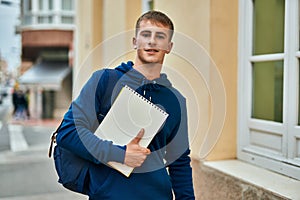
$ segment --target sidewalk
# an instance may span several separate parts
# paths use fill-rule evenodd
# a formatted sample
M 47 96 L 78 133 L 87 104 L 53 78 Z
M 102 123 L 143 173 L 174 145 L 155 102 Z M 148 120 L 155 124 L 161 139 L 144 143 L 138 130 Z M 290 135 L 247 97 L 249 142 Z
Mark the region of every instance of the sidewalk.
M 30 148 L 36 147 L 38 146 L 42 149 L 47 149 L 50 142 L 50 138 L 52 134 L 57 128 L 59 125 L 60 121 L 55 119 L 51 119 L 43 120 L 41 119 L 37 120 L 33 119 L 27 120 L 18 120 L 10 119 L 8 122 L 8 126 L 10 142 L 10 149 L 14 152 L 30 150 Z
M 2 119 L 0 122 L 0 146 L 0 200 L 51 200 L 55 199 L 64 200 L 86 200 L 88 197 L 67 190 L 57 182 L 58 177 L 55 170 L 53 158 L 48 158 L 48 150 L 50 142 L 50 138 L 52 134 L 60 124 L 61 119 L 47 120 L 37 120 L 33 119 L 25 120 L 17 120 L 12 117 L 11 99 L 8 96 L 0 107 L 0 114 L 2 114 Z
M 63 188 L 57 181 L 57 177 L 54 166 L 53 158 L 49 159 L 48 156 L 48 151 L 51 133 L 56 130 L 61 120 L 15 120 L 11 118 L 7 120 L 9 144 L 9 150 L 0 152 L 0 200 L 50 200 L 54 199 L 67 200 L 84 200 L 88 199 L 86 196 L 69 191 Z
M 35 195 L 26 196 L 10 197 L 4 198 L 0 198 L 0 200 L 87 200 L 88 198 L 89 197 L 85 196 L 79 194 L 68 192 L 58 192 L 54 193 L 51 193 Z
M 58 127 L 60 123 L 60 120 L 56 119 L 43 119 L 45 120 L 40 119 L 36 119 L 22 120 L 17 120 L 11 119 L 9 123 L 12 124 L 16 124 L 26 126 L 35 126 L 52 127 Z

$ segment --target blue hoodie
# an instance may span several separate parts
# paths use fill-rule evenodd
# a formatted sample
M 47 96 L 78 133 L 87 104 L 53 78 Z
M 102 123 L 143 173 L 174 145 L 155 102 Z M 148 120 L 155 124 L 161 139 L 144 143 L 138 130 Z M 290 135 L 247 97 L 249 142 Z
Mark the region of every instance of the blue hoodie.
M 103 81 L 108 81 L 109 77 L 108 69 L 95 71 L 82 89 L 79 95 L 72 103 L 65 115 L 62 125 L 58 131 L 56 139 L 58 145 L 91 162 L 87 170 L 84 170 L 85 182 L 84 190 L 89 196 L 91 200 L 102 200 L 106 199 L 113 200 L 125 199 L 136 200 L 173 200 L 172 188 L 176 199 L 181 200 L 194 200 L 194 195 L 192 179 L 192 171 L 190 165 L 190 152 L 188 138 L 186 105 L 185 98 L 173 87 L 165 74 L 161 74 L 160 78 L 153 80 L 148 80 L 140 73 L 133 68 L 133 63 L 129 61 L 115 68 L 120 77 L 111 94 L 107 96 L 103 96 L 107 88 L 103 87 Z M 102 140 L 93 134 L 109 109 L 112 103 L 124 85 L 127 85 L 146 98 L 164 110 L 169 114 L 168 118 L 163 126 L 153 139 L 148 147 L 152 151 L 141 167 L 135 168 L 132 174 L 128 178 L 106 165 L 110 161 L 114 161 L 124 163 L 126 146 L 122 147 L 115 145 L 110 141 Z

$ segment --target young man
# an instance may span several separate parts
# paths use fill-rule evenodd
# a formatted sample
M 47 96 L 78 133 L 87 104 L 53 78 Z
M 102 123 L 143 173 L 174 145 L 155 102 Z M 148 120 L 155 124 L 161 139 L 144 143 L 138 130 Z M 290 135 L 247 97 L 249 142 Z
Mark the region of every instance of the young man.
M 163 13 L 156 11 L 149 11 L 139 18 L 136 25 L 136 34 L 132 42 L 137 52 L 134 62 L 123 63 L 113 70 L 104 69 L 95 72 L 82 89 L 77 99 L 73 101 L 68 111 L 65 115 L 62 125 L 59 129 L 56 139 L 58 145 L 84 159 L 88 160 L 90 164 L 86 167 L 80 168 L 70 164 L 70 171 L 77 177 L 83 177 L 82 187 L 83 192 L 89 195 L 91 200 L 101 200 L 105 199 L 114 200 L 124 199 L 137 200 L 172 200 L 174 195 L 177 200 L 195 200 L 192 179 L 192 171 L 190 166 L 189 147 L 187 127 L 187 118 L 185 98 L 172 86 L 166 75 L 161 73 L 165 55 L 170 53 L 173 45 L 171 41 L 174 29 L 172 21 Z M 128 85 L 140 94 L 167 112 L 169 115 L 164 125 L 152 140 L 147 149 L 142 147 L 138 144 L 144 133 L 143 129 L 138 133 L 131 133 L 137 136 L 125 146 L 114 145 L 112 141 L 107 141 L 97 137 L 93 134 L 105 116 L 118 93 L 124 85 Z M 120 162 L 135 168 L 132 174 L 128 178 L 106 165 L 110 161 Z

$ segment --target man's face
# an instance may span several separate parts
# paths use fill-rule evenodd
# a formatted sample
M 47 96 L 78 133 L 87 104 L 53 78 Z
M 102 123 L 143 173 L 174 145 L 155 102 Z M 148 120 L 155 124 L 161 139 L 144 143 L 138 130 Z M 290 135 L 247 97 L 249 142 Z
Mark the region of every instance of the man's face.
M 156 63 L 163 64 L 164 56 L 170 52 L 173 45 L 173 44 L 170 40 L 170 31 L 167 27 L 163 25 L 158 23 L 154 23 L 148 20 L 146 22 L 145 20 L 140 22 L 140 27 L 137 32 L 137 34 L 135 38 L 133 38 L 133 44 L 134 46 L 137 50 L 137 55 L 138 59 L 141 63 L 139 64 L 145 64 Z

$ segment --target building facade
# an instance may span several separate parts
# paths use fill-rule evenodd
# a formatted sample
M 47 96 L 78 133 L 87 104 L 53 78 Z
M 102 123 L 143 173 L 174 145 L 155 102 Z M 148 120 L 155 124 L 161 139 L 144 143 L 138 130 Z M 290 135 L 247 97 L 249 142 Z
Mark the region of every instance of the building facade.
M 22 23 L 20 28 L 22 37 L 22 56 L 21 75 L 19 79 L 20 84 L 30 91 L 30 109 L 31 117 L 36 119 L 47 118 L 60 118 L 65 110 L 68 106 L 71 100 L 72 82 L 72 75 L 73 59 L 72 52 L 73 52 L 75 13 L 75 1 L 71 0 L 25 0 L 21 2 L 21 19 Z
M 192 150 L 195 190 L 198 199 L 300 199 L 298 189 L 300 185 L 300 150 L 299 61 L 300 55 L 299 46 L 300 0 L 190 0 L 184 3 L 179 0 L 129 0 L 88 0 L 86 1 L 77 1 L 77 26 L 75 37 L 74 84 L 74 96 L 76 96 L 81 87 L 93 71 L 105 67 L 113 67 L 122 60 L 133 59 L 134 53 L 130 43 L 134 33 L 134 25 L 136 20 L 142 13 L 151 8 L 165 12 L 172 18 L 175 24 L 174 47 L 173 52 L 167 56 L 164 70 L 174 84 L 187 98 L 190 141 Z

